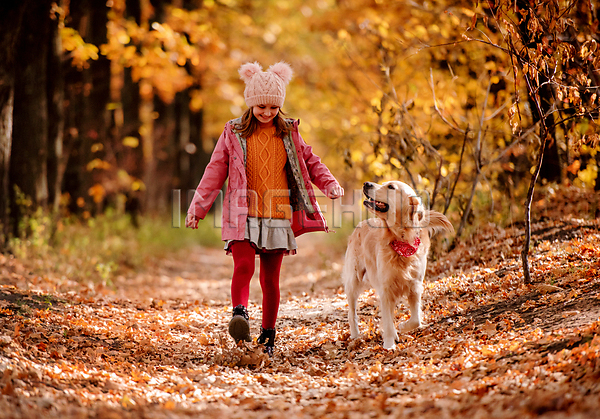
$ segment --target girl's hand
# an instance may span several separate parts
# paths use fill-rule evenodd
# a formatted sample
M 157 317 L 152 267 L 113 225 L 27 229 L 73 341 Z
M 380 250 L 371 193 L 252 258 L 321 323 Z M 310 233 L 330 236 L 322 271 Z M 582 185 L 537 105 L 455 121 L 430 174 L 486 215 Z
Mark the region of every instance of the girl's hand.
M 330 199 L 334 199 L 342 197 L 344 194 L 344 189 L 339 185 L 337 185 L 329 191 L 328 196 Z
M 199 220 L 192 214 L 187 214 L 185 222 L 185 226 L 188 228 L 197 229 L 198 227 L 198 222 Z

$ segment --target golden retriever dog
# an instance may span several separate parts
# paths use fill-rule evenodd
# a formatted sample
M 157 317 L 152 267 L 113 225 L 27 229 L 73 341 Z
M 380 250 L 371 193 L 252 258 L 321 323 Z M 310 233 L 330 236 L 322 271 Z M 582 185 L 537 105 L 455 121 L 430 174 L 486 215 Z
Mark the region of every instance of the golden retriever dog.
M 366 198 L 363 204 L 375 217 L 360 222 L 349 239 L 342 276 L 349 307 L 348 316 L 351 338 L 359 337 L 356 311 L 358 298 L 361 292 L 367 289 L 374 288 L 380 300 L 381 324 L 384 348 L 392 350 L 398 338 L 398 333 L 394 325 L 394 311 L 400 297 L 407 297 L 410 309 L 410 318 L 398 327 L 402 333 L 422 326 L 421 299 L 430 243 L 430 236 L 438 231 L 454 232 L 454 228 L 447 218 L 437 211 L 425 210 L 420 199 L 411 187 L 401 181 L 391 181 L 381 184 L 368 182 L 363 185 L 363 192 Z

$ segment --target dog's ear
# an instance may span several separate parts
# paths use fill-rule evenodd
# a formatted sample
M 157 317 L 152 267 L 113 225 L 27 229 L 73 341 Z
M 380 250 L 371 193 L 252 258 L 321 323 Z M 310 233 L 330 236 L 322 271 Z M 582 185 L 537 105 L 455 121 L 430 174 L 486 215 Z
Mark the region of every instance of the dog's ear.
M 450 233 L 454 233 L 454 228 L 446 216 L 439 212 L 431 210 L 427 210 L 425 215 L 426 215 L 427 224 L 424 226 L 430 230 L 431 235 L 438 232 L 446 231 Z

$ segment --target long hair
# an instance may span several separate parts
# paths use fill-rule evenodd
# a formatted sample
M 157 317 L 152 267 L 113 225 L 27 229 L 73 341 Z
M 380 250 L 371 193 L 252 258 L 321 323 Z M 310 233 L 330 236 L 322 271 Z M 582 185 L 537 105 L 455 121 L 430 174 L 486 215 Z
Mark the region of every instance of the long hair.
M 259 127 L 260 123 L 254 115 L 251 107 L 244 112 L 241 119 L 241 123 L 234 126 L 234 130 L 244 138 L 249 138 Z M 276 133 L 277 137 L 283 138 L 292 131 L 292 126 L 287 120 L 283 118 L 284 113 L 280 110 L 273 120 L 273 124 L 275 125 Z

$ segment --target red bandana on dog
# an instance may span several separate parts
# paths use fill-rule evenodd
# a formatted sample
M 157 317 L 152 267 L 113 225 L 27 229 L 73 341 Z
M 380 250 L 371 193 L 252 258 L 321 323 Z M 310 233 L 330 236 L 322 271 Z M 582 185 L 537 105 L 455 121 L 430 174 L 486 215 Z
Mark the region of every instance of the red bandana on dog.
M 395 240 L 390 244 L 393 249 L 400 255 L 405 257 L 409 257 L 413 255 L 417 252 L 420 241 L 419 237 L 416 237 L 412 247 L 409 243 Z

